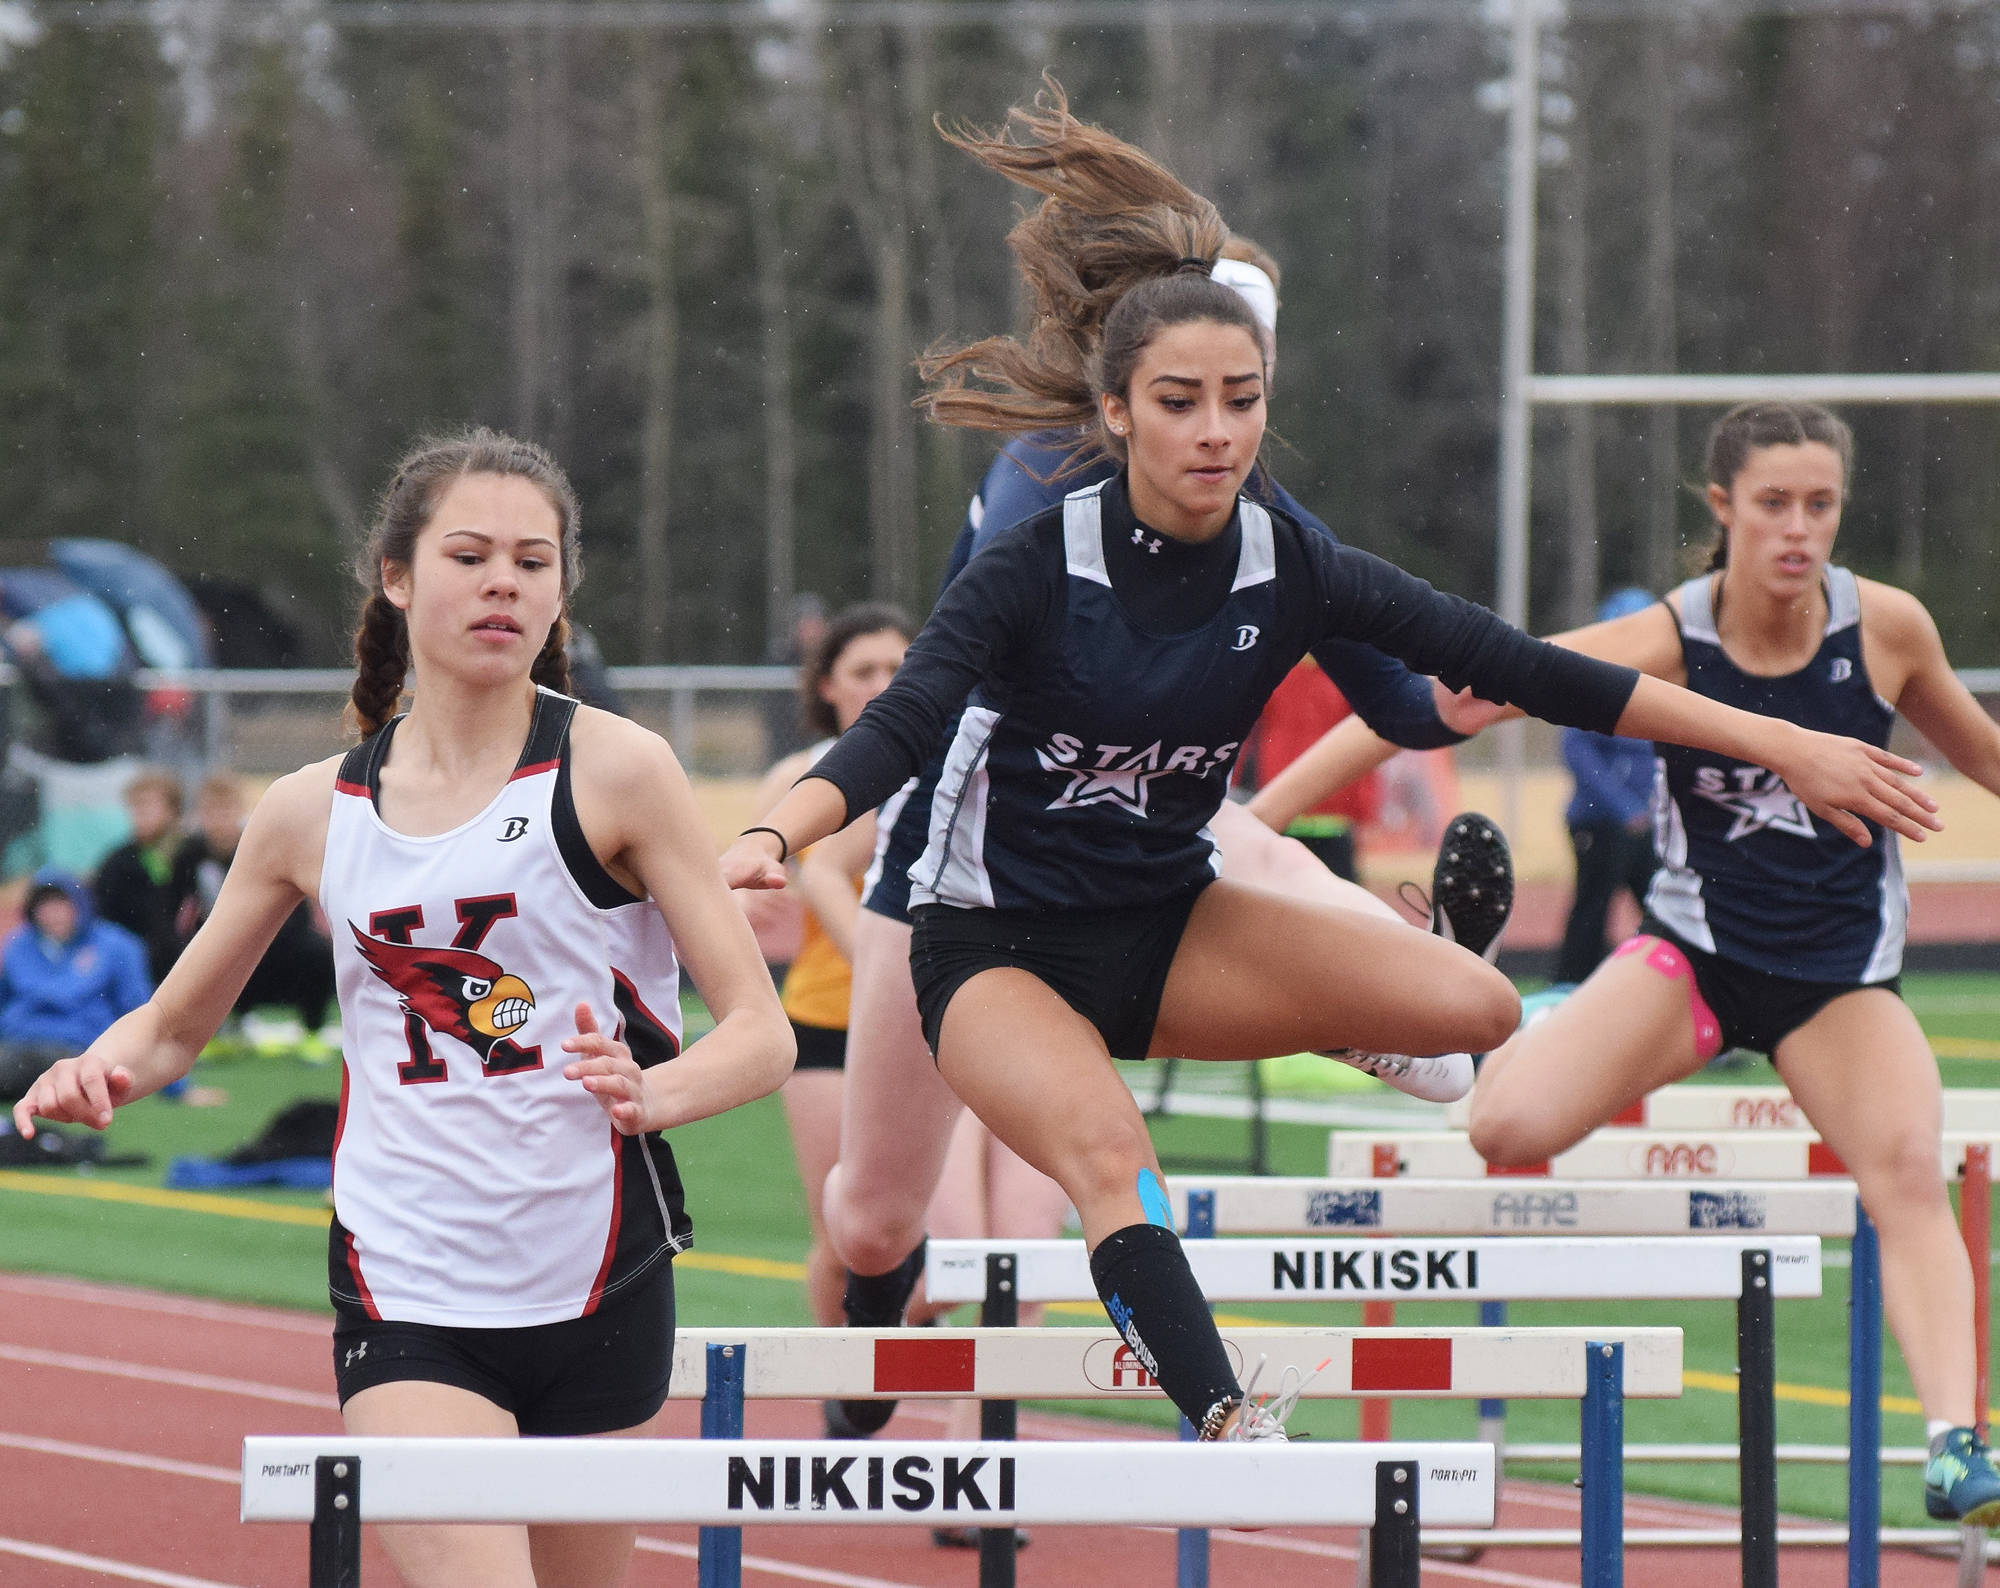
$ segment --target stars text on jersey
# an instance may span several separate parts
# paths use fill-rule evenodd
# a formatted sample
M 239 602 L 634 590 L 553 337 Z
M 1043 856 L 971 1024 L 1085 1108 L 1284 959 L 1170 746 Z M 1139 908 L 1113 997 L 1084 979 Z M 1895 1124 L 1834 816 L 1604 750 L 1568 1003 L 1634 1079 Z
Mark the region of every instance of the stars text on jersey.
M 1201 778 L 1230 762 L 1239 746 L 1235 741 L 1216 747 L 1182 745 L 1169 751 L 1161 740 L 1139 750 L 1129 745 L 1089 744 L 1073 735 L 1053 732 L 1047 744 L 1037 749 L 1036 756 L 1045 771 L 1066 775 L 1067 785 L 1047 807 L 1050 811 L 1110 803 L 1142 818 L 1147 815 L 1148 788 L 1153 779 L 1181 772 Z
M 1700 766 L 1695 771 L 1694 793 L 1732 813 L 1735 820 L 1723 840 L 1731 843 L 1753 832 L 1770 829 L 1809 839 L 1817 837 L 1809 811 L 1777 774 L 1755 766 L 1720 767 Z

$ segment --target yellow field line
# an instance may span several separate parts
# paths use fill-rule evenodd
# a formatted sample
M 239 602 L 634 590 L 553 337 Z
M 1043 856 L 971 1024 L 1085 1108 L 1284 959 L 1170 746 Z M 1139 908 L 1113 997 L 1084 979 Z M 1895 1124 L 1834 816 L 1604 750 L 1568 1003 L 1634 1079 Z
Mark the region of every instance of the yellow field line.
M 33 1171 L 0 1171 L 0 1189 L 42 1195 L 121 1203 L 274 1223 L 326 1227 L 330 1216 L 324 1208 L 112 1182 L 82 1181 L 52 1181 Z
M 299 1226 L 325 1227 L 331 1215 L 323 1208 L 119 1183 L 47 1179 L 32 1171 L 0 1170 L 0 1190 L 143 1206 Z M 674 1260 L 679 1267 L 775 1281 L 802 1282 L 806 1272 L 801 1262 L 697 1251 L 684 1252 Z M 1780 1382 L 1775 1389 L 1776 1399 L 1831 1408 L 1846 1408 L 1850 1397 L 1845 1390 Z M 1682 1373 L 1685 1388 L 1735 1395 L 1737 1386 L 1734 1376 L 1689 1369 Z M 1050 1313 L 1101 1319 L 1101 1307 L 1087 1302 L 1048 1303 Z M 1922 1406 L 1910 1397 L 1883 1395 L 1883 1412 L 1921 1416 Z M 1227 1328 L 1257 1327 L 1270 1321 L 1217 1312 L 1216 1323 Z M 2000 1041 L 1985 1045 L 2000 1057 Z M 1990 1414 L 2000 1422 L 2000 1408 Z
M 1937 1057 L 1965 1059 L 2000 1059 L 2000 1040 L 1951 1037 L 1933 1037 L 1928 1040 Z

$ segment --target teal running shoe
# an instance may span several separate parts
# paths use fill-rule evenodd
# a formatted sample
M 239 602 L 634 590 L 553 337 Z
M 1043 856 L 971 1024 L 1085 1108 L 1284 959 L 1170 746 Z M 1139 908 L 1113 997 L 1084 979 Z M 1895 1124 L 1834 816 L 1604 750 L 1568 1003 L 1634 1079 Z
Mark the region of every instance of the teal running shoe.
M 1935 1520 L 1955 1520 L 1982 1527 L 2000 1526 L 2000 1471 L 1996 1471 L 1989 1449 L 1969 1427 L 1952 1428 L 1933 1441 L 1924 1474 L 1926 1513 Z

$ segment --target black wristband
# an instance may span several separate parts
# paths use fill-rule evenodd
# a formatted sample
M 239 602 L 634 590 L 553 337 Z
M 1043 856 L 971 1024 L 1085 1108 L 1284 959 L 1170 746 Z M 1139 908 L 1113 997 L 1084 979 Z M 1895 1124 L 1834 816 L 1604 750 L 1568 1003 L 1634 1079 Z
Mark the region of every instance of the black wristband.
M 782 865 L 788 860 L 790 851 L 789 843 L 784 834 L 776 828 L 764 825 L 755 825 L 742 830 L 739 836 L 747 836 L 753 833 L 763 832 L 779 838 L 780 844 L 780 854 L 777 861 Z

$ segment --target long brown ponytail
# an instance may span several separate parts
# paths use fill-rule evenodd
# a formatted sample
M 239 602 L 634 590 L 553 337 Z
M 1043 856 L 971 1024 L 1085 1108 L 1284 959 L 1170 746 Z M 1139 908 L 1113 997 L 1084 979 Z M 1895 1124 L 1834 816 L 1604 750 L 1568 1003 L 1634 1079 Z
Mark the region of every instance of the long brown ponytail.
M 994 336 L 958 348 L 934 347 L 918 366 L 933 389 L 918 403 L 940 424 L 1012 433 L 1049 429 L 1088 429 L 1106 451 L 1111 441 L 1099 431 L 1094 364 L 1106 318 L 1115 304 L 1140 282 L 1185 271 L 1207 274 L 1231 237 L 1215 207 L 1142 151 L 1070 114 L 1061 86 L 1047 76 L 1031 107 L 1011 109 L 999 130 L 937 124 L 945 139 L 985 166 L 1046 197 L 1014 226 L 1007 239 L 1033 300 L 1033 322 L 1024 337 Z
M 569 689 L 567 601 L 581 579 L 579 503 L 564 470 L 545 449 L 481 426 L 446 435 L 424 437 L 404 456 L 379 502 L 373 528 L 354 565 L 355 576 L 366 593 L 353 639 L 356 675 L 350 694 L 350 713 L 363 738 L 379 730 L 395 713 L 411 663 L 405 614 L 388 599 L 381 582 L 383 562 L 409 564 L 419 537 L 451 481 L 468 474 L 492 474 L 526 479 L 543 491 L 558 516 L 561 578 L 565 610 L 560 613 L 530 671 L 533 682 L 567 693 Z

